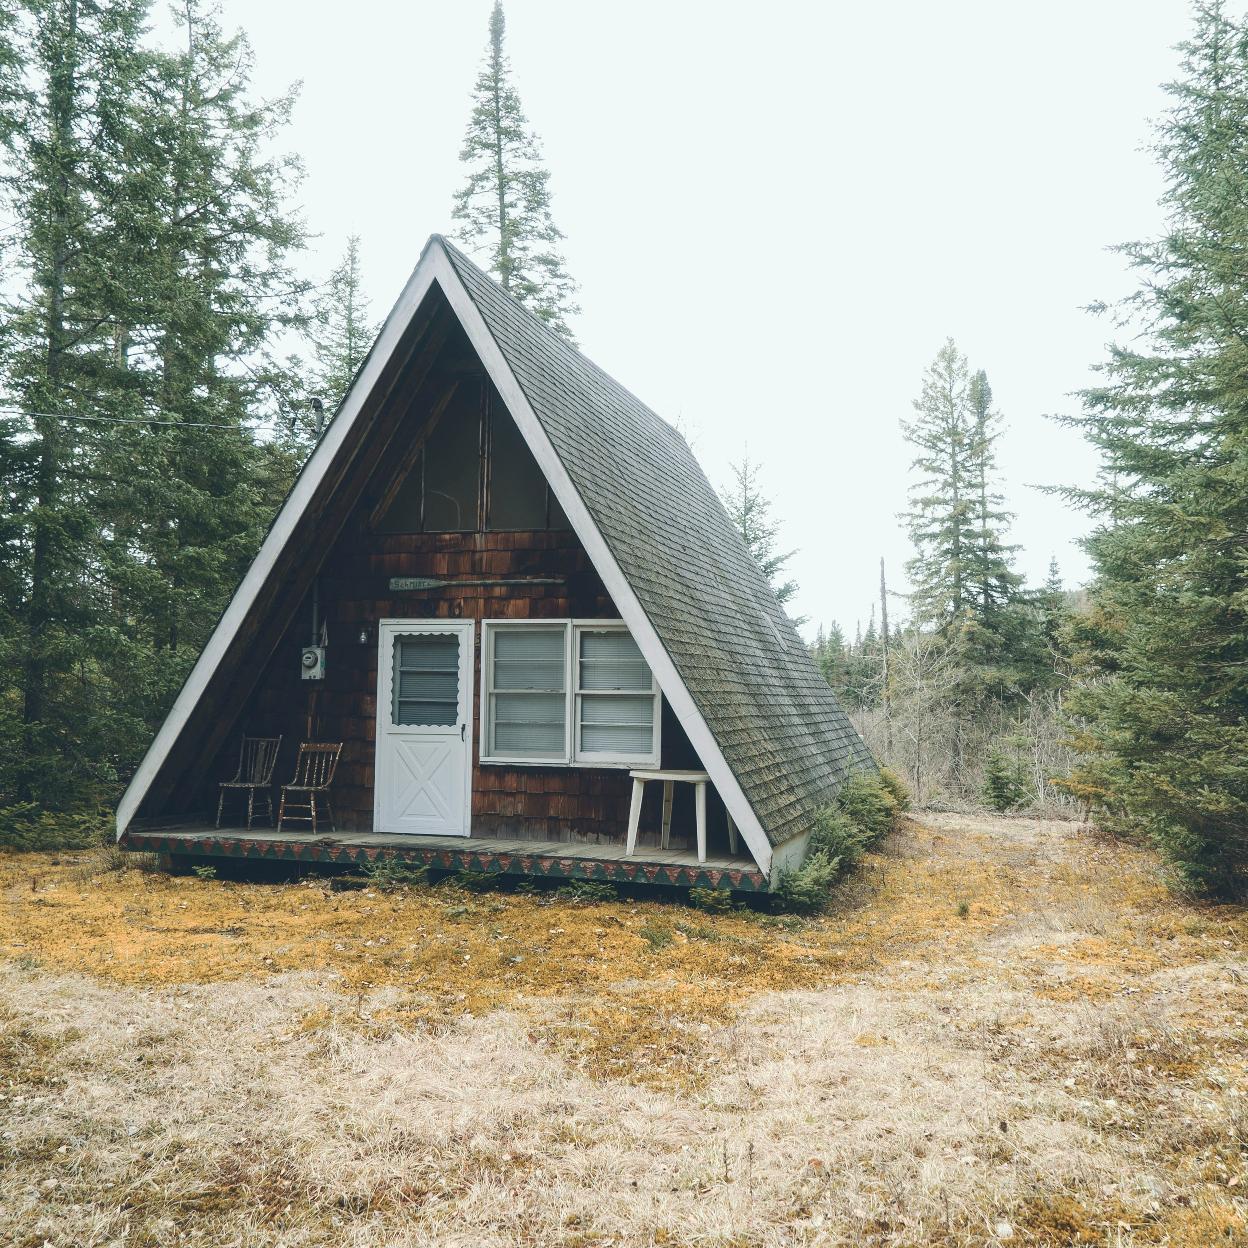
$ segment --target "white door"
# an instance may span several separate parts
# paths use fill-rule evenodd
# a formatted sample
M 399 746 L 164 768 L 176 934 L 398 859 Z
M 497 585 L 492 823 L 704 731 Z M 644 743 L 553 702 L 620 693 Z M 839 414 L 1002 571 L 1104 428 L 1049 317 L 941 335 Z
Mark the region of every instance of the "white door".
M 379 630 L 375 788 L 375 827 L 378 832 L 467 836 L 469 832 L 472 739 L 473 623 L 432 621 L 383 621 Z

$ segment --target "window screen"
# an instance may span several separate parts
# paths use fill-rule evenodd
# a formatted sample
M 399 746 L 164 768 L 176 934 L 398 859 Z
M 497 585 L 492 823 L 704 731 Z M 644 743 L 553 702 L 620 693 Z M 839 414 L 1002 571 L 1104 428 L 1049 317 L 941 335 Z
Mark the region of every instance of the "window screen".
M 566 758 L 565 627 L 525 627 L 515 628 L 496 627 L 492 632 L 492 657 L 490 678 L 490 755 L 509 758 Z
M 577 667 L 579 750 L 580 754 L 603 754 L 615 756 L 642 756 L 650 754 L 653 748 L 655 699 L 651 671 L 631 635 L 623 630 L 596 632 L 582 629 L 578 635 Z
M 458 723 L 459 691 L 460 640 L 456 634 L 419 634 L 395 638 L 392 701 L 392 722 L 396 725 L 448 726 Z
M 480 397 L 476 387 L 466 387 L 459 391 L 430 433 L 424 449 L 424 490 L 423 531 L 428 532 L 477 531 L 480 487 Z

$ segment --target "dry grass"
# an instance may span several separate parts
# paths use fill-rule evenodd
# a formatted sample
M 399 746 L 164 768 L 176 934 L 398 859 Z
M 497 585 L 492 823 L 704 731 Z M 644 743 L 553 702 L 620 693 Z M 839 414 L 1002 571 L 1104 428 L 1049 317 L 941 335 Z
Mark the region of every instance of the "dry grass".
M 936 815 L 913 825 L 870 862 L 835 915 L 804 923 L 627 902 L 593 905 L 446 890 L 332 893 L 321 885 L 226 884 L 115 869 L 105 860 L 0 859 L 0 1239 L 23 1248 L 130 1245 L 484 1245 L 1174 1245 L 1248 1244 L 1248 1034 L 1248 924 L 1242 911 L 1185 905 L 1164 893 L 1147 854 L 1090 840 L 1069 824 Z

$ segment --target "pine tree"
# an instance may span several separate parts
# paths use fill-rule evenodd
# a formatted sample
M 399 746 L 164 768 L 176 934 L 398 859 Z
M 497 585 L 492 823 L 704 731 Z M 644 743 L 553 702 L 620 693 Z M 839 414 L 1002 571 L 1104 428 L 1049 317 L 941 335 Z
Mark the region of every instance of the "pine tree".
M 967 469 L 973 491 L 975 539 L 966 558 L 965 586 L 981 626 L 991 629 L 994 617 L 1016 599 L 1023 580 L 1011 567 L 1011 556 L 1017 547 L 1005 545 L 1002 535 L 1011 516 L 1004 508 L 1004 501 L 995 484 L 996 462 L 995 449 L 1003 419 L 992 407 L 992 392 L 985 371 L 973 373 L 968 387 L 969 429 L 966 451 Z
M 15 218 L 14 281 L 5 300 L 1 346 L 5 398 L 20 410 L 0 442 L 9 513 L 4 554 L 6 587 L 13 595 L 4 643 L 6 676 L 16 682 L 3 715 L 4 757 L 0 786 L 8 795 L 58 803 L 107 782 L 110 762 L 104 743 L 111 709 L 100 683 L 90 638 L 111 605 L 98 574 L 100 525 L 90 497 L 98 467 L 101 424 L 90 421 L 125 409 L 125 384 L 116 354 L 117 310 L 131 304 L 133 286 L 123 184 L 138 168 L 133 106 L 151 62 L 142 45 L 147 5 L 140 0 L 25 0 L 7 11 L 5 63 L 23 72 L 5 77 L 6 133 L 14 145 L 2 179 L 7 207 Z
M 100 493 L 99 505 L 109 519 L 106 575 L 129 611 L 112 650 L 120 674 L 141 669 L 153 674 L 143 681 L 122 680 L 123 699 L 140 725 L 157 718 L 180 683 L 255 550 L 298 465 L 295 449 L 271 437 L 257 440 L 252 427 L 261 418 L 284 430 L 298 384 L 288 363 L 272 349 L 280 331 L 302 328 L 305 285 L 290 272 L 290 253 L 303 245 L 303 226 L 284 209 L 284 194 L 299 181 L 298 162 L 270 152 L 294 102 L 290 94 L 258 104 L 248 96 L 253 54 L 244 36 L 221 31 L 215 6 L 184 0 L 177 15 L 183 47 L 155 55 L 150 87 L 138 116 L 143 137 L 141 170 L 125 187 L 130 225 L 141 242 L 132 265 L 139 297 L 124 328 L 122 363 L 141 414 L 166 423 L 118 428 L 109 440 L 108 461 L 113 487 Z M 131 470 L 136 463 L 147 469 L 140 479 Z
M 3 618 L 0 713 L 0 803 L 25 796 L 51 806 L 106 798 L 137 757 L 254 550 L 298 463 L 280 439 L 254 436 L 253 421 L 282 411 L 292 379 L 272 347 L 278 326 L 298 327 L 298 291 L 285 262 L 301 231 L 280 212 L 281 188 L 291 183 L 291 166 L 266 154 L 289 101 L 255 107 L 245 101 L 249 57 L 243 41 L 221 38 L 213 13 L 188 0 L 182 10 L 186 49 L 174 55 L 147 46 L 147 0 L 25 0 L 10 33 L 23 70 L 4 185 L 8 209 L 17 220 L 14 273 L 0 325 L 0 368 L 5 398 L 22 412 L 0 434 L 0 465 L 7 491 L 0 570 L 10 614 Z
M 834 622 L 828 630 L 820 625 L 812 652 L 814 659 L 822 674 L 832 688 L 839 690 L 845 686 L 848 676 L 849 658 L 843 633 L 839 625 Z
M 1070 675 L 1066 633 L 1071 614 L 1067 602 L 1060 569 L 1055 555 L 1050 561 L 1046 578 L 1039 595 L 1040 629 L 1046 651 L 1056 676 L 1065 679 Z
M 1087 544 L 1094 561 L 1096 642 L 1090 650 L 1095 679 L 1075 700 L 1087 726 L 1078 739 L 1085 758 L 1070 785 L 1108 823 L 1150 835 L 1194 883 L 1223 894 L 1248 892 L 1248 574 L 1243 537 L 1248 531 L 1248 270 L 1242 261 L 1248 242 L 1248 27 L 1215 1 L 1196 6 L 1194 31 L 1183 47 L 1182 77 L 1169 88 L 1174 103 L 1160 122 L 1156 150 L 1167 176 L 1168 227 L 1159 238 L 1122 248 L 1140 274 L 1140 288 L 1122 311 L 1138 331 L 1130 346 L 1113 347 L 1100 385 L 1084 394 L 1084 415 L 1072 419 L 1103 454 L 1106 486 L 1078 496 L 1101 520 Z
M 968 367 L 951 338 L 944 344 L 924 375 L 920 397 L 914 402 L 915 420 L 902 423 L 903 435 L 918 451 L 912 465 L 921 476 L 911 489 L 911 507 L 905 518 L 916 553 L 906 566 L 912 583 L 912 608 L 916 623 L 947 630 L 960 628 L 966 609 L 973 601 L 969 571 L 978 540 L 972 458 L 974 434 L 968 403 Z
M 488 266 L 502 286 L 565 337 L 572 338 L 568 320 L 580 311 L 575 302 L 576 285 L 567 273 L 559 246 L 563 236 L 551 217 L 550 174 L 542 165 L 540 145 L 528 122 L 512 82 L 510 62 L 504 51 L 505 22 L 501 1 L 496 0 L 491 14 L 487 55 L 474 87 L 474 104 L 459 159 L 469 167 L 468 180 L 454 198 L 453 217 L 460 224 L 455 237 L 488 258 Z
M 755 562 L 773 588 L 781 604 L 787 603 L 797 591 L 797 583 L 790 578 L 782 580 L 787 563 L 796 550 L 777 551 L 780 524 L 771 517 L 771 503 L 763 493 L 759 481 L 760 467 L 747 456 L 731 466 L 734 478 L 733 484 L 722 496 L 726 510 Z
M 358 235 L 350 235 L 344 255 L 329 277 L 324 290 L 317 300 L 311 333 L 316 362 L 311 392 L 322 401 L 327 414 L 332 415 L 340 405 L 378 332 L 378 325 L 369 319 L 370 300 L 364 294 Z

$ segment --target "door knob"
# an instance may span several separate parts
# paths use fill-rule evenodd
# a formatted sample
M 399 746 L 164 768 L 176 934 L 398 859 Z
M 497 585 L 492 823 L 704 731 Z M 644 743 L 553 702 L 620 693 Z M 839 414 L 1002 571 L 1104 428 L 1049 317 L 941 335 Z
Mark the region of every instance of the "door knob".
M 466 741 L 466 724 L 461 724 L 461 741 Z

